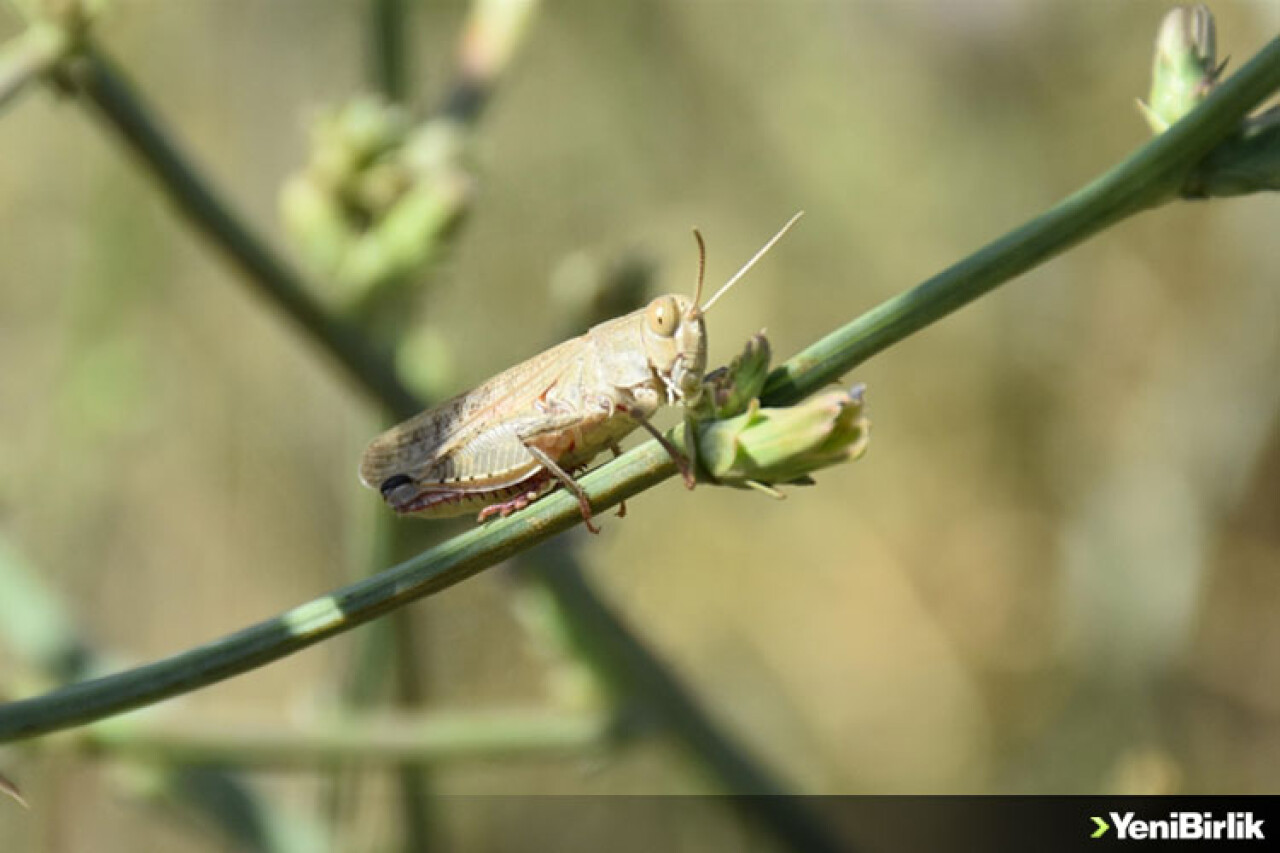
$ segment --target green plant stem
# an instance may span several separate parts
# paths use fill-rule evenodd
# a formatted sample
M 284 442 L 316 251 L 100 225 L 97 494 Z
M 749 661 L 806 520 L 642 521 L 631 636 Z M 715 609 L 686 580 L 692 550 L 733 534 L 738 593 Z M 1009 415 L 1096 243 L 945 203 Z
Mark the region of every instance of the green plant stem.
M 771 405 L 796 399 L 830 381 L 907 334 L 924 327 L 1026 269 L 1030 258 L 1044 259 L 1096 232 L 1095 218 L 1109 223 L 1166 197 L 1205 152 L 1231 132 L 1252 108 L 1280 85 L 1280 42 L 1278 38 L 1183 120 L 1099 180 L 1040 217 L 907 294 L 890 300 L 787 362 L 767 389 Z M 466 532 L 384 572 L 230 636 L 151 664 L 0 707 L 0 742 L 38 735 L 85 723 L 202 687 L 257 667 L 366 622 L 408 602 L 433 594 L 581 522 L 575 500 L 564 491 L 551 494 L 521 512 Z M 581 478 L 597 513 L 670 478 L 676 467 L 656 442 L 649 442 Z M 1175 149 L 1180 143 L 1193 147 L 1194 154 L 1182 155 Z
M 427 677 L 422 664 L 413 653 L 421 623 L 413 612 L 401 609 L 383 624 L 384 630 L 376 632 L 361 645 L 355 664 L 369 676 L 391 669 L 395 677 L 393 703 L 406 708 L 426 705 Z M 405 33 L 408 0 L 369 0 L 370 74 L 372 84 L 388 102 L 403 103 L 409 95 Z M 431 850 L 432 826 L 428 814 L 430 779 L 424 768 L 405 764 L 400 767 L 397 778 L 405 850 L 414 853 Z M 397 540 L 396 527 L 389 523 L 378 523 L 374 532 L 378 557 L 393 549 Z M 352 790 L 352 776 L 335 776 L 334 802 Z M 359 704 L 370 697 L 360 695 L 358 679 L 345 694 L 346 702 Z M 371 572 L 387 564 L 390 560 L 378 560 L 372 564 Z M 383 654 L 368 654 L 380 649 Z
M 1239 134 L 1234 135 L 1219 146 L 1201 162 L 1183 189 L 1184 197 L 1192 199 L 1207 198 L 1219 198 L 1259 192 L 1280 190 L 1280 105 L 1259 115 L 1251 116 Z
M 429 704 L 428 678 L 424 663 L 416 653 L 419 635 L 423 628 L 422 614 L 403 607 L 371 628 L 367 642 L 360 647 L 355 665 L 371 672 L 390 671 L 393 676 L 392 703 L 408 712 Z M 404 849 L 410 853 L 430 850 L 433 846 L 433 820 L 429 813 L 431 780 L 426 768 L 418 764 L 401 764 L 397 776 L 401 821 L 403 825 Z M 383 566 L 412 552 L 409 547 L 408 526 L 381 510 L 374 526 L 375 545 L 368 571 L 373 573 Z M 353 692 L 347 692 L 347 701 L 369 700 Z M 471 730 L 458 732 L 463 737 Z
M 407 15 L 406 0 L 369 0 L 370 42 L 370 76 L 378 89 L 388 101 L 402 102 L 409 96 L 405 32 Z
M 468 531 L 390 569 L 219 640 L 138 668 L 67 686 L 35 698 L 0 705 L 0 742 L 29 737 L 82 724 L 196 689 L 255 668 L 367 622 L 409 602 L 446 588 L 490 566 L 581 522 L 576 500 L 564 491 L 543 498 L 523 512 Z M 607 467 L 587 475 L 581 483 L 595 498 L 593 504 L 600 512 L 672 475 L 675 466 L 655 442 L 635 449 Z
M 571 616 L 570 629 L 574 646 L 603 678 L 624 708 L 637 707 L 646 719 L 653 719 L 669 731 L 702 768 L 710 772 L 734 797 L 731 802 L 747 820 L 754 821 L 792 849 L 814 853 L 849 849 L 800 798 L 779 796 L 790 792 L 749 757 L 749 751 L 734 741 L 700 704 L 693 691 L 684 685 L 673 669 L 636 640 L 634 632 L 593 591 L 565 548 L 557 547 L 564 539 L 526 555 L 527 571 L 521 578 L 537 581 L 551 594 L 560 609 Z
M 40 573 L 0 534 L 0 636 L 19 668 L 34 671 L 51 682 L 83 678 L 86 673 L 105 669 L 107 656 L 93 649 L 77 632 L 68 606 L 54 591 L 41 582 Z M 303 819 L 289 816 L 234 771 L 211 768 L 200 771 L 165 761 L 166 772 L 158 774 L 149 792 L 151 802 L 179 808 L 185 815 L 199 814 L 234 842 L 236 849 L 252 853 L 283 853 L 295 849 L 280 840 L 286 836 L 274 828 Z M 135 725 L 129 720 L 104 721 L 102 728 Z M 0 692 L 7 693 L 11 686 L 0 677 Z M 89 727 L 81 731 L 91 740 L 96 729 Z M 154 758 L 164 761 L 165 756 L 155 754 Z M 124 794 L 123 785 L 115 785 Z
M 1185 118 L 1166 130 L 1097 180 L 1044 213 L 902 295 L 892 298 L 797 354 L 772 374 L 761 397 L 764 405 L 788 405 L 806 397 L 883 350 L 917 332 L 1004 283 L 1137 212 L 1175 199 L 1201 160 L 1239 128 L 1246 116 L 1280 86 L 1280 39 L 1275 39 Z
M 728 803 L 789 848 L 806 853 L 849 851 L 848 847 L 821 816 L 812 812 L 799 798 L 776 796 L 794 791 L 751 755 L 751 750 L 718 723 L 676 671 L 645 645 L 614 608 L 607 605 L 591 586 L 577 554 L 582 538 L 558 537 L 544 545 L 521 553 L 510 563 L 512 576 L 521 584 L 534 586 L 550 604 L 529 629 L 547 631 L 544 641 L 575 658 L 610 696 L 622 727 L 636 718 L 672 739 L 701 770 L 713 777 L 721 790 L 734 795 Z M 635 307 L 633 299 L 642 295 L 651 270 L 633 266 L 617 270 L 603 288 L 607 298 L 594 300 L 580 316 L 575 316 L 557 340 L 577 329 L 603 322 Z
M 454 761 L 540 757 L 575 754 L 607 743 L 609 722 L 602 714 L 570 714 L 534 709 L 524 710 L 358 714 L 339 719 L 286 724 L 123 719 L 85 728 L 84 736 L 92 747 L 122 757 L 163 761 L 185 765 L 206 764 L 280 768 L 335 763 L 418 765 Z
M 419 410 L 417 400 L 399 380 L 387 356 L 373 348 L 358 328 L 332 315 L 311 295 L 317 291 L 269 250 L 215 192 L 176 145 L 107 57 L 91 45 L 73 67 L 73 78 L 80 94 L 89 101 L 157 178 L 158 183 L 190 223 L 210 240 L 263 296 L 313 338 L 321 342 L 332 360 L 356 385 L 400 417 L 406 417 Z

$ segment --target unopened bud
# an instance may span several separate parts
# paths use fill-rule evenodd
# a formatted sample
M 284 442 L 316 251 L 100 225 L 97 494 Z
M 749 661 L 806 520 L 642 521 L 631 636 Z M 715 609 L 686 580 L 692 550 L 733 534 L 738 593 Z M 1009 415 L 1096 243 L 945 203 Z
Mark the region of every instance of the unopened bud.
M 791 483 L 804 484 L 811 483 L 810 475 L 820 469 L 859 458 L 866 451 L 870 425 L 864 414 L 864 387 L 859 385 L 848 391 L 835 390 L 820 394 L 794 406 L 782 408 L 760 408 L 757 400 L 752 400 L 745 413 L 730 419 L 709 423 L 699 432 L 698 459 L 704 469 L 720 484 L 741 488 L 761 488 L 776 495 L 774 485 Z
M 706 377 L 706 393 L 703 399 L 708 401 L 712 409 L 710 417 L 717 419 L 729 418 L 746 411 L 751 401 L 758 397 L 768 376 L 771 350 L 763 330 L 750 338 L 742 351 L 728 366 L 715 370 Z
M 1163 19 L 1157 36 L 1152 75 L 1152 85 L 1148 102 L 1139 101 L 1139 106 L 1154 132 L 1160 133 L 1187 114 L 1211 93 L 1226 63 L 1219 65 L 1216 58 L 1216 32 L 1213 16 L 1204 5 L 1174 7 Z

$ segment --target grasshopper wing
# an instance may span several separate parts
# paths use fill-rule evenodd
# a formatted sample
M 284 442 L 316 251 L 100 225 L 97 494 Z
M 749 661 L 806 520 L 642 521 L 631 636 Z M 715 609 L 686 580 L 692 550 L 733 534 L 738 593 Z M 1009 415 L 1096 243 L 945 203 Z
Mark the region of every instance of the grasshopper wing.
M 458 396 L 393 427 L 375 439 L 364 452 L 359 471 L 362 483 L 387 495 L 399 485 L 412 484 L 418 491 L 489 492 L 511 486 L 531 476 L 540 468 L 519 439 L 521 432 L 544 416 L 538 409 L 538 401 L 573 372 L 571 359 L 581 341 L 574 338 L 496 376 L 474 390 Z

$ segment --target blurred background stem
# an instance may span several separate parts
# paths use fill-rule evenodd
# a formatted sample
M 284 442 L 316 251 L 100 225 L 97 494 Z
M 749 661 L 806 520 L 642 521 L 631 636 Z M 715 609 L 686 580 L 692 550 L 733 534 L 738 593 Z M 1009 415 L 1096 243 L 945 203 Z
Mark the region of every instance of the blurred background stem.
M 278 769 L 325 765 L 396 766 L 424 766 L 447 761 L 506 760 L 524 757 L 576 756 L 607 743 L 608 719 L 598 714 L 572 714 L 542 709 L 494 709 L 484 711 L 446 712 L 439 711 L 369 712 L 287 724 L 192 720 L 123 720 L 87 728 L 86 734 L 90 747 L 125 757 L 159 759 L 169 762 Z
M 376 623 L 359 638 L 343 691 L 344 703 L 358 707 L 375 703 L 388 673 L 393 675 L 391 687 L 392 704 L 411 712 L 429 702 L 429 664 L 416 654 L 424 614 L 405 608 Z M 368 21 L 371 85 L 390 104 L 404 103 L 409 96 L 408 0 L 369 0 Z M 406 762 L 398 765 L 397 780 L 404 850 L 414 853 L 427 853 L 433 846 L 429 774 L 423 765 Z M 404 527 L 382 512 L 373 521 L 367 574 L 401 558 L 410 544 L 402 534 Z M 349 774 L 335 774 L 329 811 L 335 831 L 339 830 L 343 816 L 360 793 L 363 762 L 348 764 Z M 399 418 L 393 413 L 383 421 L 389 425 Z M 347 753 L 349 758 L 359 759 L 359 755 Z M 353 511 L 365 511 L 359 505 Z
M 375 89 L 391 102 L 408 102 L 412 99 L 410 61 L 408 50 L 408 24 L 410 0 L 369 0 L 369 56 L 370 76 Z
M 303 277 L 269 249 L 201 175 L 103 51 L 86 44 L 82 58 L 73 67 L 74 80 L 82 97 L 99 111 L 105 122 L 133 151 L 187 220 L 233 263 L 246 282 L 319 345 L 350 381 L 397 417 L 406 417 L 418 411 L 419 403 L 394 372 L 388 352 L 373 345 L 355 325 L 330 314 L 315 297 L 316 290 Z
M 673 668 L 650 650 L 590 585 L 564 537 L 522 554 L 518 574 L 519 582 L 539 585 L 548 592 L 563 616 L 572 643 L 584 661 L 603 680 L 623 715 L 622 720 L 654 725 L 674 739 L 690 759 L 728 793 L 739 795 L 730 801 L 746 820 L 758 825 L 790 849 L 818 853 L 849 851 L 851 847 L 799 798 L 781 796 L 795 791 L 756 759 L 703 706 L 692 689 L 684 684 Z
M 138 773 L 112 776 L 115 791 L 122 796 L 137 799 L 171 816 L 176 811 L 199 816 L 239 849 L 255 853 L 306 853 L 317 849 L 320 826 L 295 810 L 284 809 L 232 768 L 196 768 L 183 765 L 183 759 L 160 748 L 144 756 L 151 768 L 146 785 L 131 784 Z M 111 656 L 93 647 L 78 631 L 73 613 L 56 591 L 41 581 L 41 575 L 13 543 L 0 535 L 0 638 L 19 666 L 0 677 L 0 696 L 28 688 L 30 681 L 61 683 L 85 678 L 108 667 Z M 96 748 L 99 735 L 114 726 L 117 731 L 145 731 L 158 715 L 107 721 L 102 729 L 87 727 L 76 736 L 77 747 Z M 35 804 L 42 813 L 54 813 L 68 804 L 43 798 Z M 45 777 L 56 777 L 64 772 L 63 763 L 54 761 L 41 768 Z M 61 792 L 61 785 L 41 783 L 41 791 Z
M 1202 160 L 1239 130 L 1246 117 L 1280 87 L 1280 38 L 1267 45 L 1187 116 L 1102 176 L 1051 209 L 910 290 L 887 301 L 801 351 L 772 374 L 761 400 L 768 405 L 788 405 L 805 397 L 879 353 L 1014 278 L 1135 213 L 1175 200 Z

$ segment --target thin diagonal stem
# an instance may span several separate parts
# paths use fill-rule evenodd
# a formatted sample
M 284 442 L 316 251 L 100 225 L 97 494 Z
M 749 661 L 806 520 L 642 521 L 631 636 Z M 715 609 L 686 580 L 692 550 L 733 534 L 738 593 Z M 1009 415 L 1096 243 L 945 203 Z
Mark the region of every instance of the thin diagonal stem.
M 547 546 L 529 556 L 531 574 L 548 589 L 563 611 L 573 615 L 570 626 L 576 644 L 605 677 L 620 700 L 657 716 L 700 765 L 721 780 L 727 790 L 738 795 L 731 800 L 747 820 L 755 821 L 792 849 L 812 853 L 833 853 L 850 849 L 819 816 L 813 813 L 802 798 L 778 796 L 790 792 L 750 757 L 750 752 L 724 731 L 672 668 L 638 642 L 619 615 L 598 597 L 563 549 Z
M 303 277 L 274 255 L 243 223 L 179 149 L 116 68 L 100 51 L 90 47 L 74 68 L 74 80 L 82 94 L 157 177 L 160 186 L 188 221 L 228 258 L 258 292 L 313 338 L 351 380 L 398 416 L 405 417 L 419 410 L 419 403 L 397 377 L 388 358 L 374 348 L 358 328 L 332 315 L 311 295 L 315 290 L 307 285 Z
M 407 709 L 426 704 L 428 676 L 413 651 L 422 628 L 420 615 L 402 609 L 383 624 L 387 630 L 372 633 L 361 646 L 355 665 L 371 674 L 388 670 L 394 673 L 394 701 Z M 404 103 L 409 95 L 406 43 L 407 0 L 368 0 L 370 71 L 372 85 L 391 103 Z M 402 765 L 397 772 L 404 849 L 413 853 L 431 850 L 432 822 L 428 816 L 430 777 L 422 766 Z M 375 529 L 379 554 L 391 550 L 397 537 L 392 525 L 380 522 Z M 338 798 L 351 789 L 349 776 L 334 776 L 333 797 Z M 360 695 L 358 679 L 344 697 L 350 702 L 369 698 Z M 371 572 L 387 563 L 384 559 L 371 565 Z
M 1275 39 L 1194 111 L 1092 183 L 1049 210 L 911 290 L 889 300 L 803 350 L 773 373 L 761 398 L 768 405 L 787 405 L 802 399 L 877 354 L 1026 271 L 1132 215 L 1176 198 L 1188 177 L 1208 153 L 1239 128 L 1245 117 L 1280 86 L 1280 39 Z
M 405 33 L 407 14 L 407 0 L 369 0 L 370 44 L 370 75 L 379 90 L 387 100 L 395 102 L 405 101 L 409 94 L 407 66 L 408 62 Z
M 36 698 L 0 705 L 0 741 L 29 737 L 85 723 L 196 689 L 253 669 L 360 625 L 421 597 L 444 589 L 582 521 L 575 497 L 557 491 L 520 513 L 466 532 L 395 567 L 224 638 L 171 657 L 127 671 L 68 686 Z M 600 512 L 668 477 L 675 470 L 669 456 L 653 441 L 580 480 Z

